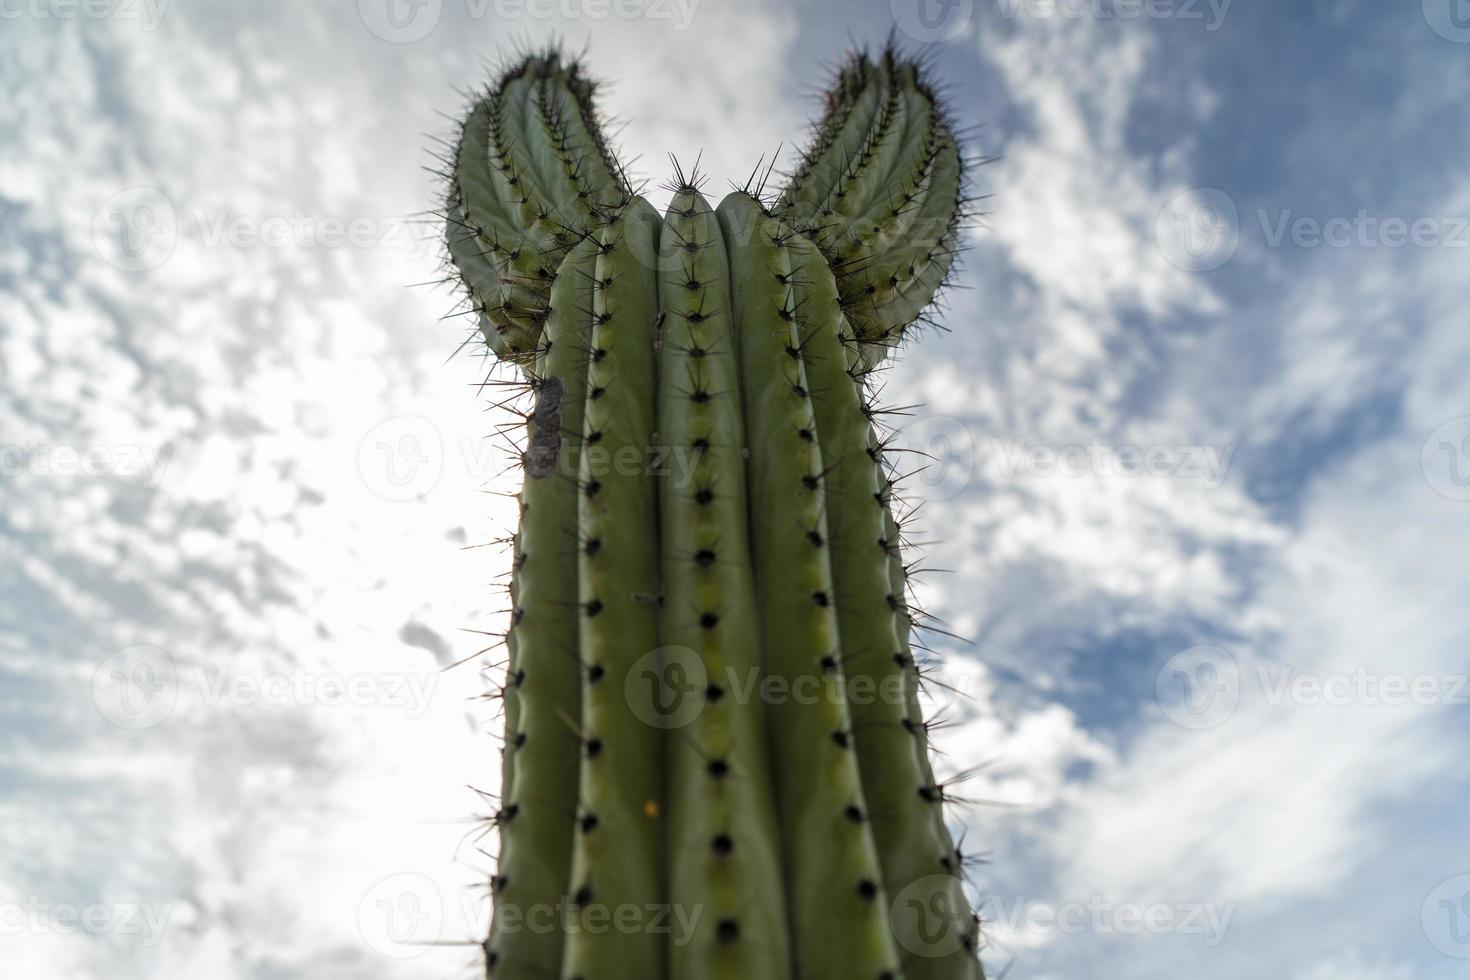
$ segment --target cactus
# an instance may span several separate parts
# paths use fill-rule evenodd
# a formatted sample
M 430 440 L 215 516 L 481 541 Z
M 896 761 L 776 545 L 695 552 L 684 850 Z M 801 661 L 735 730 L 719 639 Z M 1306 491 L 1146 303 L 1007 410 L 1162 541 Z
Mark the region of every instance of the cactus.
M 490 351 L 518 373 L 529 396 L 502 696 L 506 723 L 487 969 L 491 978 L 587 980 L 690 978 L 981 980 L 979 923 L 964 893 L 963 860 L 943 817 L 948 794 L 931 769 L 898 528 L 869 379 L 928 309 L 950 270 L 964 205 L 965 165 L 953 127 L 920 65 L 889 47 L 876 57 L 858 52 L 838 71 L 810 146 L 778 198 L 754 180 L 711 208 L 697 175 L 677 169 L 663 217 L 634 192 L 608 145 L 585 72 L 554 49 L 522 57 L 473 100 L 445 166 L 447 250 Z

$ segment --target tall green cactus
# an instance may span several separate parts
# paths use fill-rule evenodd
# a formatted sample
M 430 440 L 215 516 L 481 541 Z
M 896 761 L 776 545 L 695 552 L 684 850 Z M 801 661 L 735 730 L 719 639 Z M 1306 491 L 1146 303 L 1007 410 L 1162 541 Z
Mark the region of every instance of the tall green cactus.
M 590 82 L 555 50 L 523 57 L 472 103 L 447 170 L 447 247 L 491 351 L 520 371 L 534 402 L 528 415 L 503 696 L 506 726 L 493 923 L 485 945 L 490 976 L 515 980 L 822 980 L 981 980 L 979 924 L 963 891 L 963 861 L 942 815 L 947 795 L 931 769 L 891 487 L 866 378 L 924 313 L 950 269 L 963 206 L 964 164 L 953 129 L 918 64 L 887 49 L 876 59 L 858 53 L 838 74 L 813 141 L 780 199 L 768 202 L 748 186 L 711 209 L 695 176 L 677 173 L 663 218 L 629 186 L 602 132 Z

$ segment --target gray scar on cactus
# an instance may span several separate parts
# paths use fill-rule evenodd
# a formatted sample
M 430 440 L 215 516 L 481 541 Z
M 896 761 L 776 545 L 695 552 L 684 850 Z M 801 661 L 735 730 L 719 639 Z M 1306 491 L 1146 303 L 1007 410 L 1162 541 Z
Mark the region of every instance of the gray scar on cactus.
M 446 164 L 446 248 L 490 353 L 516 370 L 529 394 L 503 697 L 505 726 L 492 923 L 485 947 L 488 976 L 512 980 L 982 980 L 980 923 L 964 890 L 965 863 L 943 814 L 950 795 L 933 774 L 899 528 L 871 381 L 890 353 L 922 323 L 951 271 L 966 206 L 966 158 L 923 64 L 890 48 L 854 54 L 836 73 L 809 146 L 779 196 L 755 179 L 711 208 L 696 176 L 677 169 L 664 216 L 637 194 L 605 138 L 591 80 L 556 49 L 522 56 L 472 101 Z

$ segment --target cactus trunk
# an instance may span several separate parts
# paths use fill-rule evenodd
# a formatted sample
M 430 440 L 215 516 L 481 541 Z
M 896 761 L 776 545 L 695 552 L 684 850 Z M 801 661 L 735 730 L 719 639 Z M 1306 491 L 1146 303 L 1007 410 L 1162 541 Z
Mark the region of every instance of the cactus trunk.
M 783 197 L 767 205 L 747 188 L 711 208 L 694 177 L 678 174 L 663 218 L 629 188 L 602 136 L 588 81 L 554 51 L 521 60 L 472 106 L 450 165 L 446 242 L 491 351 L 523 373 L 530 395 L 504 695 L 506 730 L 492 927 L 485 945 L 490 977 L 573 980 L 826 979 L 980 980 L 979 935 L 930 761 L 891 489 L 866 379 L 926 308 L 950 267 L 964 173 L 952 129 L 917 67 L 888 50 L 876 62 L 861 54 L 840 72 L 815 139 Z

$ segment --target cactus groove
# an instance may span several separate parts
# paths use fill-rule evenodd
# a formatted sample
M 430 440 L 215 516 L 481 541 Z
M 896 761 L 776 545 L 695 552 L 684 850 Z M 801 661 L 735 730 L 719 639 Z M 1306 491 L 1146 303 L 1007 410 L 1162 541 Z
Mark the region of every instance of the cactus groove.
M 485 945 L 488 976 L 502 980 L 982 980 L 980 930 L 933 770 L 892 484 L 869 378 L 920 323 L 950 273 L 967 201 L 965 157 L 924 65 L 888 49 L 854 54 L 836 74 L 810 144 L 778 197 L 751 183 L 711 207 L 697 175 L 676 168 L 663 216 L 631 187 L 603 132 L 592 81 L 556 49 L 521 56 L 471 103 L 445 164 L 447 252 L 490 353 L 516 370 L 528 396 L 503 698 L 505 730 L 491 927 Z

